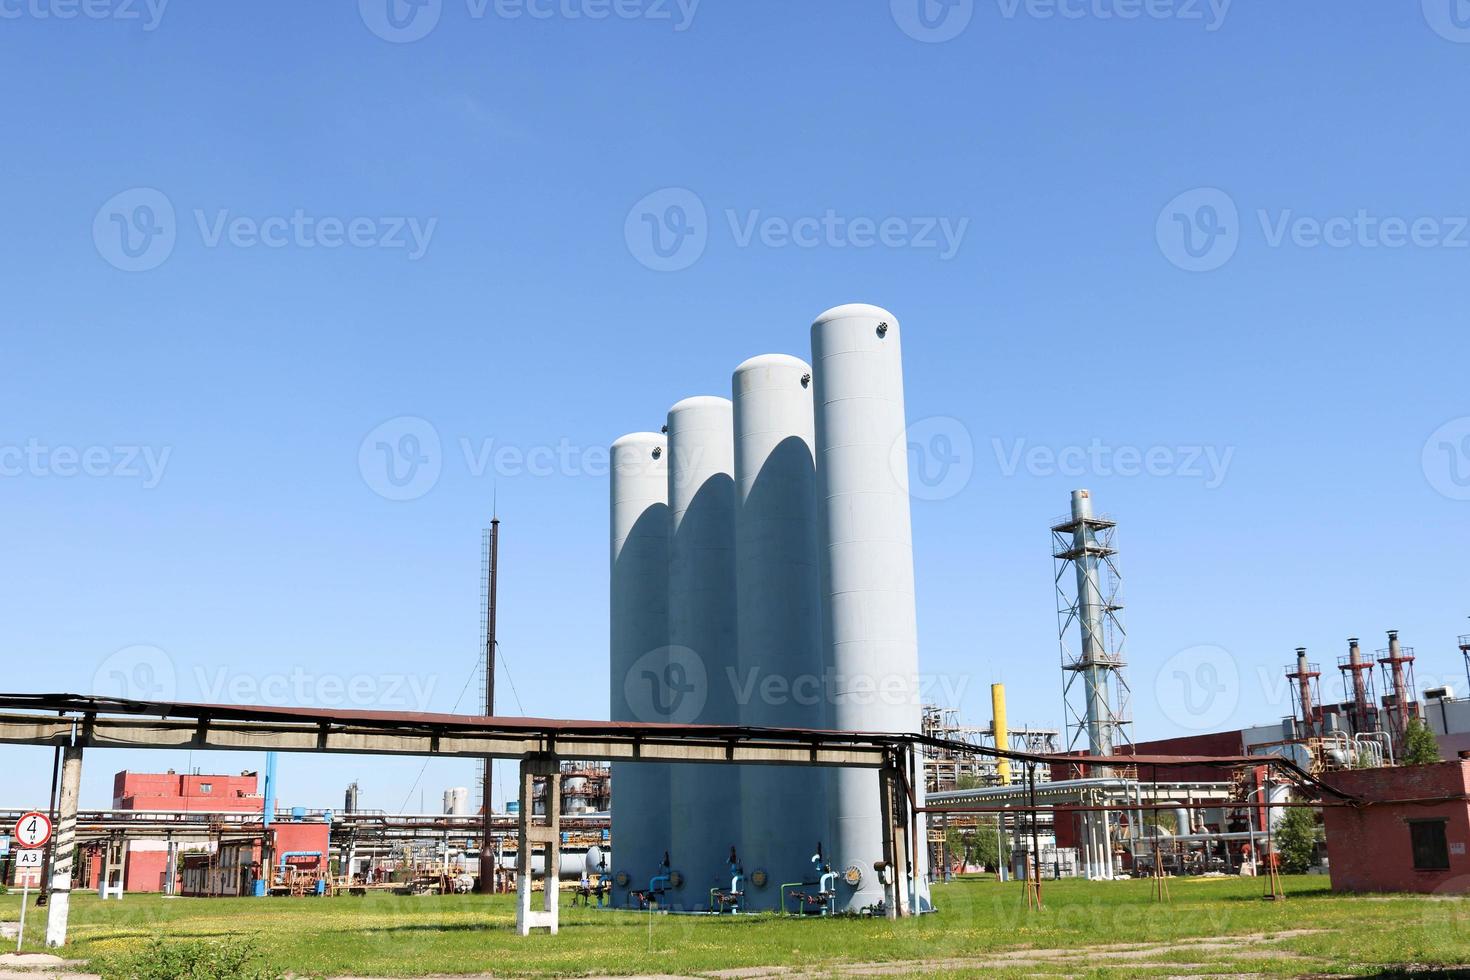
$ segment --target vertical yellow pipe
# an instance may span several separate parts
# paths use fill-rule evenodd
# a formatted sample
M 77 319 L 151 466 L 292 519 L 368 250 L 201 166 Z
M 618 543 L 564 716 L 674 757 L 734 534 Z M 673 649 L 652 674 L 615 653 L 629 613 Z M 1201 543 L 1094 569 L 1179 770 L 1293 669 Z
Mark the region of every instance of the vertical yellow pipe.
M 994 743 L 997 749 L 1008 749 L 1009 745 L 1004 684 L 996 683 L 991 685 L 992 698 Z M 1002 758 L 997 761 L 997 769 L 1000 785 L 1007 785 L 1011 784 L 1010 760 Z

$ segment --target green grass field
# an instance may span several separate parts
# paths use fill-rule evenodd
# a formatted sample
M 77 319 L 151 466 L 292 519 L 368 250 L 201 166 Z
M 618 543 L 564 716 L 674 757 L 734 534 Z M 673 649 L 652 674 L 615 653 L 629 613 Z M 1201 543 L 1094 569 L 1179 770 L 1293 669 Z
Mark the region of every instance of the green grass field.
M 219 940 L 240 937 L 254 941 L 272 967 L 303 976 L 401 977 L 485 973 L 550 976 L 656 974 L 709 975 L 712 971 L 782 965 L 824 976 L 862 973 L 880 963 L 890 975 L 934 976 L 1059 974 L 1097 976 L 1381 974 L 1412 965 L 1446 968 L 1470 962 L 1470 897 L 1333 896 L 1322 877 L 1287 878 L 1287 901 L 1265 902 L 1257 879 L 1184 879 L 1171 881 L 1172 902 L 1154 902 L 1149 881 L 1046 883 L 1044 911 L 1027 913 L 1019 886 L 978 879 L 936 888 L 939 914 L 898 922 L 852 919 L 798 921 L 776 917 L 706 918 L 563 908 L 561 935 L 515 936 L 511 897 L 342 897 L 326 899 L 168 899 L 143 895 L 103 904 L 90 894 L 75 897 L 71 945 L 62 952 L 108 974 L 108 964 L 156 936 Z M 15 921 L 20 898 L 0 895 L 0 919 Z M 42 923 L 35 918 L 26 947 L 38 950 Z

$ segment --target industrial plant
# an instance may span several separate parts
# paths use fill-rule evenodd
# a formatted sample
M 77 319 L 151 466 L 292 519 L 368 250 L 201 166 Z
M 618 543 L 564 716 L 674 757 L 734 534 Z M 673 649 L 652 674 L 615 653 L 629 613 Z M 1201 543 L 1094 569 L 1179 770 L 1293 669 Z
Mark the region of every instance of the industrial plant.
M 1470 702 L 1445 684 L 1417 691 L 1414 650 L 1391 628 L 1374 654 L 1354 635 L 1328 672 L 1301 646 L 1281 669 L 1291 713 L 1247 728 L 1155 740 L 1138 739 L 1132 710 L 1119 526 L 1088 489 L 1072 490 L 1067 511 L 1036 530 L 1049 532 L 1058 643 L 1056 724 L 1010 718 L 1005 684 L 991 685 L 988 722 L 966 722 L 958 706 L 921 701 L 901 326 L 892 312 L 858 303 L 825 311 L 810 327 L 810 358 L 761 353 L 734 367 L 728 393 L 685 396 L 647 427 L 610 444 L 608 722 L 526 718 L 498 713 L 495 694 L 500 519 L 493 519 L 481 544 L 482 711 L 474 716 L 137 701 L 84 695 L 0 694 L 0 741 L 54 749 L 58 789 L 48 807 L 18 806 L 1 815 L 10 823 L 54 821 L 56 839 L 3 857 L 1 881 L 48 897 L 47 944 L 65 943 L 70 892 L 89 888 L 105 901 L 143 892 L 183 897 L 324 900 L 385 892 L 404 895 L 516 894 L 516 931 L 559 930 L 560 894 L 607 914 L 900 918 L 943 911 L 934 889 L 963 875 L 1021 884 L 1029 910 L 1043 909 L 1043 881 L 1150 878 L 1161 901 L 1173 876 L 1262 877 L 1266 898 L 1282 898 L 1280 831 L 1292 810 L 1322 811 L 1326 837 L 1309 855 L 1337 891 L 1465 891 L 1470 810 Z M 480 787 L 448 786 L 435 813 L 365 808 L 355 781 L 334 807 L 286 805 L 276 797 L 277 756 L 295 752 L 457 757 L 474 763 Z M 77 799 L 83 752 L 115 747 L 265 752 L 264 773 L 118 772 L 109 809 L 84 809 Z M 520 771 L 506 807 L 495 808 L 492 760 L 516 760 Z M 1470 679 L 1470 635 L 1454 644 Z

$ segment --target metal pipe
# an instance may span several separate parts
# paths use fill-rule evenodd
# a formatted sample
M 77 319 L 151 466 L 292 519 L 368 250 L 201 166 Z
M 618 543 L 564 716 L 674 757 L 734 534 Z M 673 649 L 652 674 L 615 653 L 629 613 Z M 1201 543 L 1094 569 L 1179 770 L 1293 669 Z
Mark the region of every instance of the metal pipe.
M 497 645 L 498 538 L 500 522 L 497 515 L 492 515 L 489 537 L 489 563 L 487 589 L 487 620 L 485 654 L 486 660 L 486 680 L 485 705 L 487 717 L 495 715 L 495 672 Z M 482 777 L 483 835 L 486 847 L 493 831 L 493 760 L 488 757 L 484 760 Z M 490 894 L 494 892 L 495 874 L 485 874 L 483 867 L 479 882 L 479 891 L 483 894 Z
M 1004 751 L 1009 749 L 1009 740 L 1005 687 L 1003 683 L 995 683 L 991 685 L 992 703 L 992 731 L 995 748 Z M 997 775 L 1000 785 L 1009 785 L 1011 781 L 1010 761 L 1006 758 L 1001 756 L 997 761 Z
M 1071 515 L 1074 523 L 1073 544 L 1078 557 L 1074 563 L 1078 598 L 1078 614 L 1081 636 L 1081 659 L 1083 678 L 1086 688 L 1086 721 L 1090 753 L 1094 755 L 1111 755 L 1113 751 L 1111 727 L 1108 723 L 1109 715 L 1107 670 L 1099 663 L 1106 658 L 1106 645 L 1104 641 L 1104 603 L 1099 578 L 1099 560 L 1095 552 L 1095 533 L 1090 524 L 1093 514 L 1090 492 L 1085 490 L 1073 490 L 1071 497 Z

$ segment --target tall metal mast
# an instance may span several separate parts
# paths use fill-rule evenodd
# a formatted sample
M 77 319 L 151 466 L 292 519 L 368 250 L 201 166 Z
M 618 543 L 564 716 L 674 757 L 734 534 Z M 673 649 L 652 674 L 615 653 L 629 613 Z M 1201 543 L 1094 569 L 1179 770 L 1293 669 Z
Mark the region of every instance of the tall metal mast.
M 1071 513 L 1052 526 L 1059 629 L 1067 720 L 1068 752 L 1085 740 L 1090 755 L 1112 755 L 1125 746 L 1131 746 L 1129 690 L 1124 672 L 1126 635 L 1121 620 L 1121 578 L 1114 560 L 1115 521 L 1094 515 L 1089 490 L 1072 492 Z M 1081 640 L 1076 654 L 1069 648 L 1068 633 L 1076 622 Z
M 495 678 L 498 569 L 498 532 L 500 523 L 497 515 L 493 515 L 485 545 L 485 643 L 484 654 L 485 692 L 484 707 L 486 716 L 493 716 L 495 712 Z M 481 859 L 480 891 L 485 894 L 493 893 L 494 886 L 493 856 L 491 852 L 493 825 L 493 761 L 488 757 L 484 760 L 482 781 L 483 831 Z

